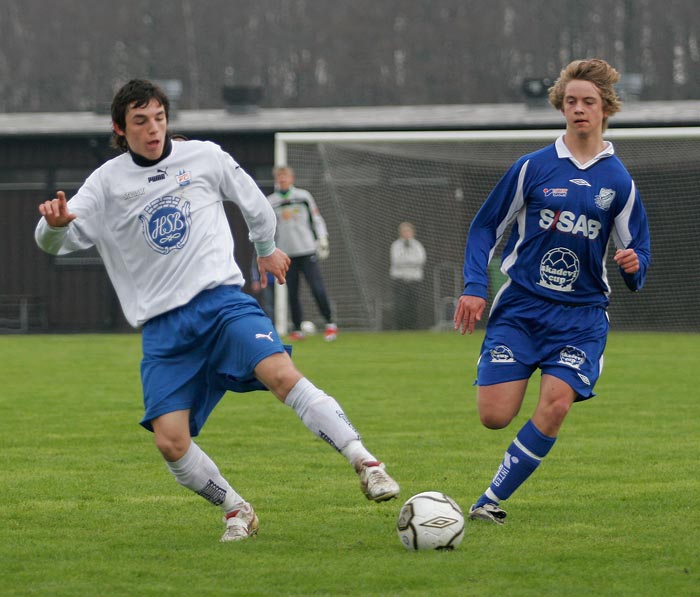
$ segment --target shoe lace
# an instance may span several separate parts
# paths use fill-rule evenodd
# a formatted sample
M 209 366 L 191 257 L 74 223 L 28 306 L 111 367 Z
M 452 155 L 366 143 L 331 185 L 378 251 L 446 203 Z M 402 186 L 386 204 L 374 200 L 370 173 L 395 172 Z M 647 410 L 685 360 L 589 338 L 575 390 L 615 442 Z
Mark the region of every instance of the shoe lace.
M 231 537 L 247 537 L 249 533 L 249 528 L 247 523 L 241 518 L 234 517 L 227 520 L 226 536 Z
M 376 465 L 369 466 L 364 469 L 365 475 L 365 480 L 368 486 L 369 484 L 376 485 L 383 484 L 388 482 L 388 475 L 381 466 L 378 464 Z

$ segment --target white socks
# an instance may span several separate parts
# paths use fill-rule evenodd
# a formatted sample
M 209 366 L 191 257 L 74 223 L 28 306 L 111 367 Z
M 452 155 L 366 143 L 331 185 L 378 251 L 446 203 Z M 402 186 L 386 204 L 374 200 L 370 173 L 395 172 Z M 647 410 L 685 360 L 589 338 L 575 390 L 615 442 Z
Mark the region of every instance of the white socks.
M 307 378 L 302 378 L 295 385 L 285 399 L 285 404 L 293 408 L 306 427 L 313 433 L 324 440 L 341 453 L 357 468 L 358 463 L 369 460 L 376 460 L 362 445 L 360 436 L 349 420 L 336 400 L 315 386 Z
M 191 441 L 190 447 L 183 457 L 177 461 L 173 462 L 166 461 L 166 464 L 175 477 L 178 483 L 198 494 L 211 503 L 221 507 L 227 514 L 245 501 L 229 484 L 223 477 L 215 463 L 201 449 L 195 442 Z
M 286 397 L 285 403 L 293 409 L 308 429 L 344 455 L 357 471 L 363 462 L 377 460 L 362 444 L 360 436 L 349 420 L 336 400 L 317 388 L 307 378 L 302 378 L 295 385 Z M 217 466 L 195 442 L 191 441 L 189 448 L 182 458 L 174 462 L 165 462 L 179 484 L 193 491 L 211 503 L 221 507 L 226 514 L 239 508 L 245 501 L 230 485 L 220 472 Z
M 354 440 L 341 450 L 341 452 L 353 466 L 359 474 L 362 463 L 367 462 L 377 462 L 377 460 L 364 446 L 360 440 Z

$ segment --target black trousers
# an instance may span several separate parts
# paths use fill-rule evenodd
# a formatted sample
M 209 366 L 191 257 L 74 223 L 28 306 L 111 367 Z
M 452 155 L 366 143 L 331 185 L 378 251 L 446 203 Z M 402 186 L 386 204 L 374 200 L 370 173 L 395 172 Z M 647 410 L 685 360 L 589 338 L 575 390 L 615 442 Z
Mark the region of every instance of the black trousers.
M 394 279 L 392 282 L 392 287 L 394 307 L 394 328 L 399 330 L 406 329 L 417 329 L 418 325 L 418 320 L 420 297 L 419 291 L 422 285 L 421 281 L 410 281 Z
M 303 319 L 303 310 L 299 298 L 300 278 L 302 274 L 309 285 L 313 297 L 322 315 L 328 324 L 332 321 L 331 308 L 321 273 L 316 254 L 304 256 L 293 257 L 286 275 L 286 281 L 288 288 L 288 294 L 292 320 L 294 329 L 299 330 Z

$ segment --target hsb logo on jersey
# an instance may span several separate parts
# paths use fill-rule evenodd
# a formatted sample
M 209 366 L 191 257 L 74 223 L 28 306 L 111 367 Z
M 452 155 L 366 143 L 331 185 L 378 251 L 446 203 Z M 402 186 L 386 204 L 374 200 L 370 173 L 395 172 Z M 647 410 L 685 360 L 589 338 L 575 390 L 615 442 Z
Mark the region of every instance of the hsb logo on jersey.
M 164 196 L 150 203 L 145 209 L 146 214 L 139 215 L 144 235 L 149 245 L 156 251 L 162 254 L 167 254 L 173 250 L 182 248 L 187 242 L 191 225 L 190 210 L 190 204 L 187 200 L 180 207 L 181 198 L 172 196 Z

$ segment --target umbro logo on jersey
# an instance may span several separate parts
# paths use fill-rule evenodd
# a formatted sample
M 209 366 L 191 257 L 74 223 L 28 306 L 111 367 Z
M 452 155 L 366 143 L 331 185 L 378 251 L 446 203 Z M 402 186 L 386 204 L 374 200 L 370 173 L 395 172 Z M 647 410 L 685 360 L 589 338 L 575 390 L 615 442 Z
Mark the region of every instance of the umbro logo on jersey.
M 582 186 L 591 187 L 591 185 L 588 181 L 578 178 L 580 179 L 570 179 L 569 183 L 570 182 L 577 185 Z
M 273 333 L 271 330 L 268 334 L 258 333 L 256 333 L 255 338 L 258 339 L 267 339 L 271 342 L 274 342 L 272 335 Z

